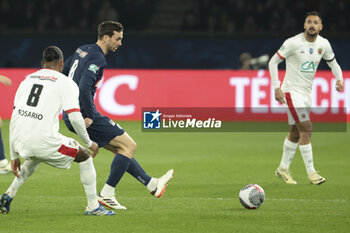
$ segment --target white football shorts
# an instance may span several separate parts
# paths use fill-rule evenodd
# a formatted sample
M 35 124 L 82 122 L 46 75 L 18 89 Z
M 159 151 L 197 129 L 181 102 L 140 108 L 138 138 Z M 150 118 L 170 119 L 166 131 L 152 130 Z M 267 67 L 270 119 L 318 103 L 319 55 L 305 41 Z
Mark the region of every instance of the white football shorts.
M 311 95 L 304 94 L 296 92 L 285 92 L 285 105 L 287 109 L 288 119 L 288 124 L 290 125 L 294 125 L 297 123 L 308 121 L 310 120 L 311 97 Z
M 36 151 L 32 151 L 33 156 L 28 157 L 28 159 L 40 161 L 49 165 L 53 167 L 65 169 L 69 169 L 71 165 L 78 153 L 80 144 L 75 140 L 71 138 L 60 135 L 61 136 L 58 141 L 60 142 L 60 144 L 58 148 L 53 152 L 49 149 L 47 154 L 42 151 L 41 152 L 39 156 L 37 152 L 37 156 L 35 152 Z

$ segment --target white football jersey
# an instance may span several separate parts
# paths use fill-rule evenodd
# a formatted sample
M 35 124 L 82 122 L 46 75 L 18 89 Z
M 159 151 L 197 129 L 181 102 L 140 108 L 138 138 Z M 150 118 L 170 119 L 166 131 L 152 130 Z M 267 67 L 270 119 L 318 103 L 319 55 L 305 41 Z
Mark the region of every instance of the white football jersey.
M 39 156 L 45 154 L 55 153 L 61 145 L 59 130 L 59 115 L 62 109 L 67 112 L 80 111 L 79 102 L 79 90 L 75 82 L 64 75 L 54 70 L 48 69 L 42 69 L 29 75 L 21 83 L 16 93 L 14 103 L 14 107 L 10 123 L 10 141 L 13 152 L 18 153 L 25 158 L 33 156 Z
M 304 32 L 297 35 L 286 40 L 276 54 L 282 59 L 286 59 L 286 72 L 282 86 L 282 90 L 285 92 L 293 91 L 297 91 L 302 93 L 311 94 L 312 88 L 312 84 L 318 65 L 322 58 L 327 61 L 332 60 L 334 56 L 331 46 L 328 40 L 319 35 L 317 37 L 315 42 L 309 42 L 305 39 Z

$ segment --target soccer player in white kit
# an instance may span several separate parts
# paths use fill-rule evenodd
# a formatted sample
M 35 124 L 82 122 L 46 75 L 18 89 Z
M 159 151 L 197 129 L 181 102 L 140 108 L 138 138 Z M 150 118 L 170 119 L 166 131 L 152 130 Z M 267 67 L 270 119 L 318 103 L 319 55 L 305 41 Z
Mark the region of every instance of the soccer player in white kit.
M 290 126 L 290 131 L 284 142 L 282 158 L 280 164 L 275 173 L 279 177 L 283 179 L 288 184 L 295 184 L 297 183 L 292 177 L 289 171 L 289 167 L 296 151 L 298 144 L 307 172 L 309 181 L 313 184 L 321 184 L 325 182 L 325 178 L 319 175 L 314 168 L 311 141 L 312 127 L 309 115 L 311 104 L 311 99 L 312 83 L 320 60 L 324 59 L 327 63 L 336 79 L 336 91 L 343 91 L 343 82 L 342 71 L 336 60 L 329 41 L 318 34 L 323 28 L 321 15 L 317 12 L 313 11 L 306 14 L 304 26 L 305 32 L 297 35 L 286 40 L 281 47 L 269 62 L 269 69 L 273 87 L 275 91 L 275 99 L 287 107 L 288 118 L 288 122 Z M 286 72 L 283 83 L 281 88 L 278 78 L 278 64 L 286 59 Z
M 0 212 L 7 214 L 10 210 L 10 204 L 16 193 L 20 187 L 34 172 L 42 162 L 57 168 L 69 169 L 73 161 L 79 163 L 81 181 L 84 187 L 88 203 L 85 213 L 87 215 L 114 215 L 114 212 L 105 210 L 97 201 L 96 184 L 96 172 L 93 164 L 92 157 L 95 157 L 99 150 L 98 146 L 95 142 L 91 141 L 86 130 L 84 121 L 81 115 L 78 98 L 79 96 L 79 90 L 76 84 L 70 79 L 61 73 L 63 68 L 63 55 L 61 50 L 55 46 L 50 46 L 45 49 L 43 53 L 42 65 L 43 69 L 29 75 L 21 83 L 16 93 L 14 103 L 14 107 L 10 123 L 10 145 L 11 167 L 14 174 L 16 176 L 9 188 L 1 197 L 0 202 Z M 59 128 L 59 115 L 63 108 L 68 114 L 77 133 L 87 146 L 94 153 L 90 156 L 90 151 L 81 146 L 76 140 L 64 136 L 58 132 Z M 25 160 L 22 166 L 19 155 Z

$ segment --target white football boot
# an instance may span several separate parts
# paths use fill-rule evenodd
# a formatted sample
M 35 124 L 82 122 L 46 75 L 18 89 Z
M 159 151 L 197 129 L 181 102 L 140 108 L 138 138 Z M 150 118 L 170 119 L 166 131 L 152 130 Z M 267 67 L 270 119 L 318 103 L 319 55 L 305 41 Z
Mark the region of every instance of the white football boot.
M 290 184 L 297 184 L 297 183 L 292 177 L 288 169 L 282 168 L 280 167 L 279 166 L 275 172 L 275 175 L 278 177 L 283 179 L 285 183 Z
M 98 208 L 97 206 L 97 208 L 92 210 L 88 207 L 86 207 L 85 214 L 86 215 L 104 216 L 111 216 L 116 214 L 112 211 L 104 209 L 102 205 L 100 203 Z
M 314 184 L 319 185 L 325 182 L 326 179 L 318 174 L 315 170 L 314 172 L 311 172 L 308 177 L 308 178 L 310 182 L 310 183 Z
M 158 198 L 160 198 L 164 193 L 167 186 L 169 182 L 173 177 L 174 172 L 173 169 L 170 169 L 169 171 L 159 178 L 158 179 L 156 189 L 151 192 L 152 195 Z
M 99 203 L 100 203 L 109 208 L 119 210 L 124 210 L 128 209 L 126 207 L 121 205 L 116 199 L 115 196 L 104 196 L 104 197 L 99 193 L 97 197 Z

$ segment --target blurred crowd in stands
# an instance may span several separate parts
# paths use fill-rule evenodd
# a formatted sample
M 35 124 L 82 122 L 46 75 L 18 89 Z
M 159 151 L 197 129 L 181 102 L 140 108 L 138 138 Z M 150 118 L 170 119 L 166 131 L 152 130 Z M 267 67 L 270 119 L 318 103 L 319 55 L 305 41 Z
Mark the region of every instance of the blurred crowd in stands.
M 192 7 L 188 10 L 183 18 L 181 27 L 183 31 L 208 31 L 215 32 L 219 31 L 228 33 L 239 32 L 298 32 L 303 30 L 304 17 L 306 12 L 314 10 L 318 11 L 322 14 L 324 27 L 325 31 L 329 32 L 346 31 L 350 31 L 350 14 L 345 10 L 350 8 L 350 0 L 303 0 L 301 1 L 289 0 L 200 0 L 192 0 Z
M 332 32 L 341 31 L 350 31 L 350 14 L 346 11 L 350 6 L 350 0 L 302 0 L 298 1 L 292 0 L 189 0 L 180 2 L 177 4 L 186 4 L 187 11 L 182 15 L 175 15 L 183 23 L 178 27 L 183 31 L 200 31 L 233 33 L 238 32 L 294 32 L 302 30 L 305 12 L 312 10 L 320 11 L 324 20 L 324 30 Z M 106 20 L 113 20 L 120 21 L 130 30 L 150 29 L 149 24 L 151 18 L 156 12 L 157 4 L 163 3 L 171 5 L 176 4 L 176 0 L 24 0 L 0 0 L 0 31 L 17 30 L 30 30 L 36 32 L 42 32 L 62 30 L 81 31 L 95 30 L 99 22 Z
M 91 30 L 95 31 L 98 23 L 107 20 L 113 20 L 125 22 L 124 25 L 130 29 L 140 29 L 147 27 L 154 8 L 155 0 L 24 0 L 0 0 L 0 31 L 11 30 L 30 30 L 38 32 L 61 30 L 79 30 L 84 31 Z

